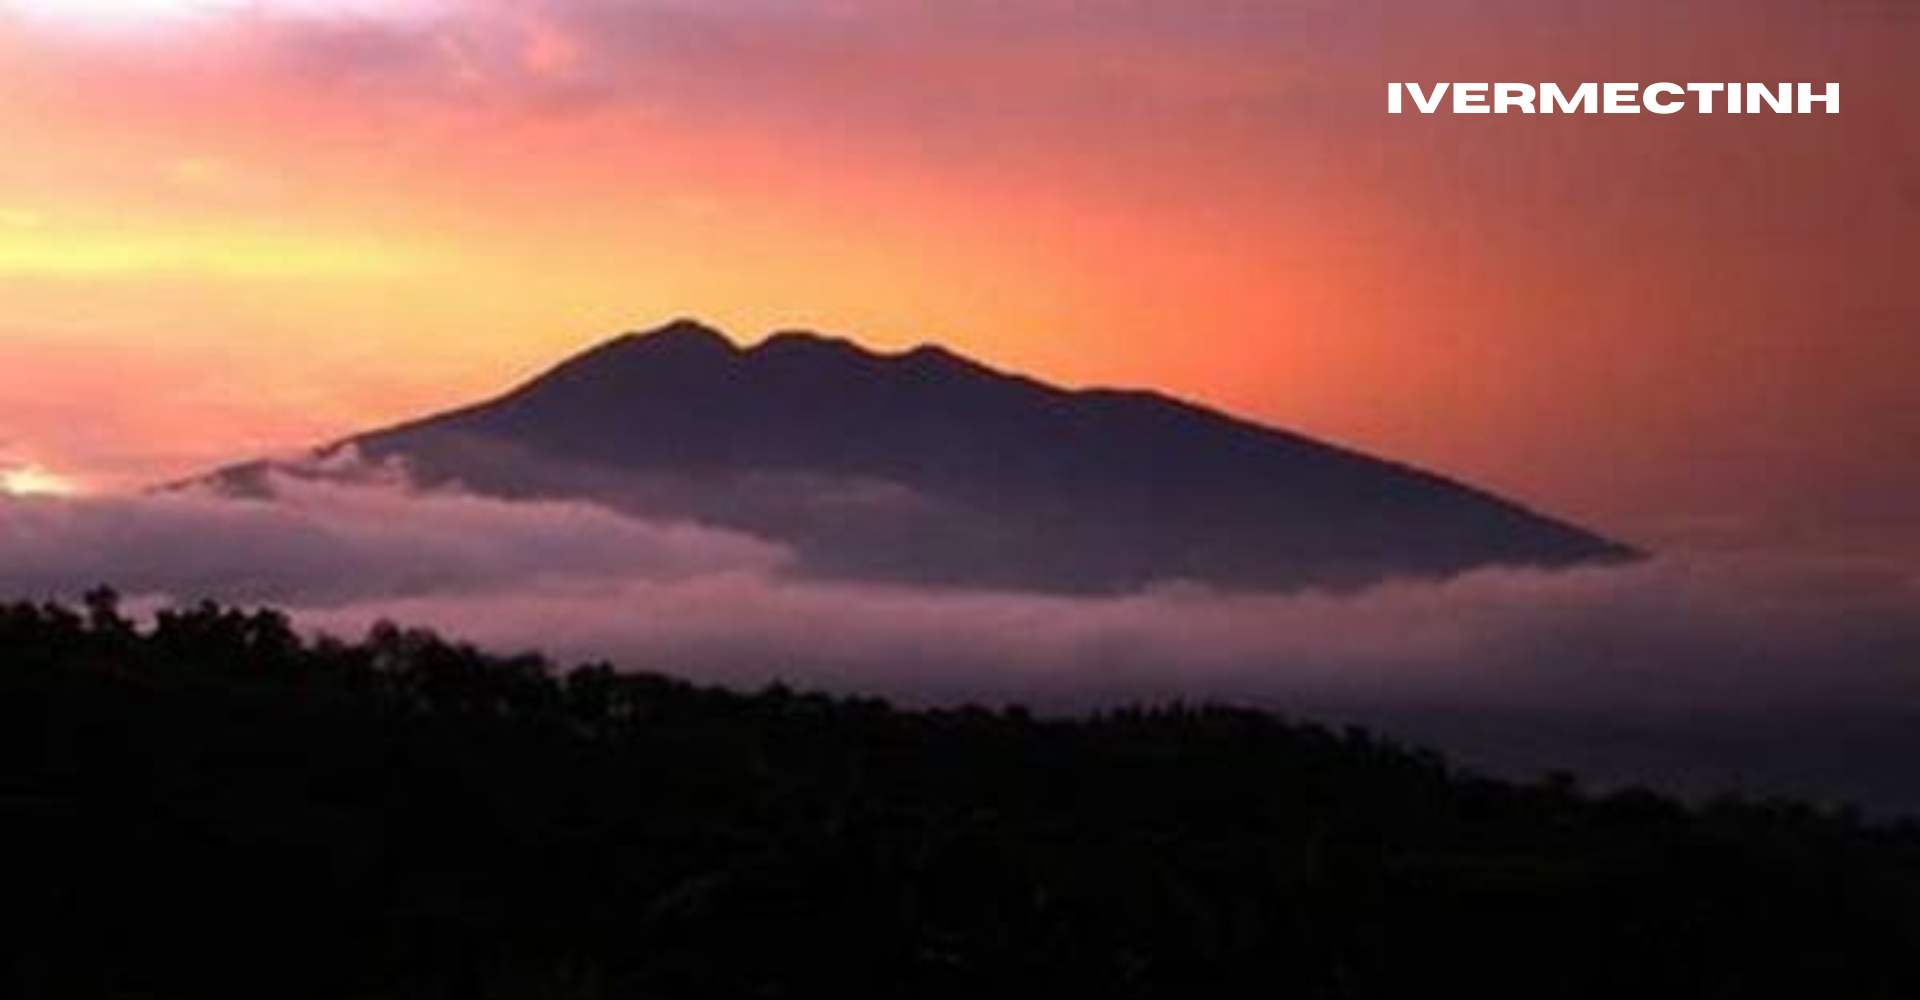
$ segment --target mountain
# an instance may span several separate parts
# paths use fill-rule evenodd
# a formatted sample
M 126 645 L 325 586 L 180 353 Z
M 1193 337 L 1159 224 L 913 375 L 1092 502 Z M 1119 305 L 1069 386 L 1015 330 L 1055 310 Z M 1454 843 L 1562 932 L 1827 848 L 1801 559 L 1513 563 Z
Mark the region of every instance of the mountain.
M 680 321 L 653 332 L 623 336 L 583 353 L 495 400 L 335 443 L 314 453 L 319 460 L 353 449 L 370 460 L 403 460 L 424 485 L 454 485 L 497 496 L 588 498 L 624 509 L 727 526 L 783 541 L 795 550 L 802 573 L 867 580 L 1104 593 L 1174 579 L 1237 587 L 1351 586 L 1399 575 L 1442 575 L 1494 564 L 1553 566 L 1629 557 L 1627 547 L 1445 478 L 1148 392 L 1101 389 L 1071 391 L 995 370 L 936 346 L 883 355 L 842 339 L 783 332 L 748 350 L 698 322 Z M 262 490 L 270 464 L 255 463 L 218 472 L 214 480 L 229 490 Z

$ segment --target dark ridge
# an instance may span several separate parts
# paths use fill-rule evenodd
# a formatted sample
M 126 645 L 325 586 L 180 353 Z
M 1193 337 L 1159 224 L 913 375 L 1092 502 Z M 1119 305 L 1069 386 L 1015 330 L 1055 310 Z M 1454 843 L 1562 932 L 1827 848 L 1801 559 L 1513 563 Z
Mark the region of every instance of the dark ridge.
M 879 361 L 883 356 L 867 349 L 848 338 L 829 336 L 810 331 L 787 330 L 774 333 L 747 352 L 752 357 L 809 357 L 821 359 Z
M 742 350 L 718 330 L 692 320 L 679 320 L 653 331 L 631 333 L 615 338 L 572 358 L 551 370 L 545 377 L 585 374 L 601 378 L 612 378 L 638 366 L 661 364 L 723 363 L 741 354 Z
M 653 332 L 623 336 L 578 355 L 494 401 L 343 441 L 375 459 L 402 458 L 423 477 L 500 495 L 584 497 L 639 511 L 714 523 L 783 541 L 800 552 L 802 572 L 856 579 L 1075 592 L 1113 592 L 1171 579 L 1256 589 L 1361 586 L 1392 577 L 1445 575 L 1491 565 L 1560 566 L 1633 557 L 1626 546 L 1449 478 L 1142 390 L 1069 390 L 1003 372 L 935 345 L 879 354 L 847 339 L 787 330 L 745 349 L 709 326 L 683 319 Z M 877 495 L 874 486 L 903 501 L 892 506 L 842 505 L 836 496 Z
M 696 319 L 680 318 L 654 330 L 627 334 L 615 342 L 632 346 L 649 345 L 654 347 L 693 350 L 735 352 L 739 349 L 723 332 Z
M 563 673 L 537 656 L 497 657 L 420 632 L 379 626 L 362 642 L 308 642 L 281 615 L 208 606 L 161 612 L 150 626 L 131 623 L 105 593 L 83 608 L 0 604 L 0 912 L 0 977 L 10 998 L 377 1000 L 384 998 L 858 998 L 1132 1000 L 1475 997 L 1490 1000 L 1916 998 L 1920 988 L 1920 827 L 1870 825 L 1847 811 L 1729 799 L 1693 808 L 1644 790 L 1594 794 L 1565 774 L 1523 784 L 1486 780 L 1386 738 L 1225 708 L 1176 706 L 1068 720 L 981 709 L 919 712 L 779 688 L 741 695 L 596 665 Z

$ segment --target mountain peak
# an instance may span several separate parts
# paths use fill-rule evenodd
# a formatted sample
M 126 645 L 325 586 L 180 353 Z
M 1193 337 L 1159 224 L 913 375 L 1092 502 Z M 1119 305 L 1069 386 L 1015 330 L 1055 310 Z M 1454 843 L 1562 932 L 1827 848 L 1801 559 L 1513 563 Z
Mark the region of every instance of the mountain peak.
M 879 353 L 846 339 L 799 331 L 777 332 L 749 349 L 695 320 L 678 320 L 651 332 L 630 334 L 595 347 L 496 400 L 351 439 L 364 456 L 403 459 L 420 478 L 503 496 L 580 498 L 748 532 L 793 548 L 801 571 L 854 579 L 1066 591 L 1113 591 L 1170 579 L 1258 589 L 1365 584 L 1400 575 L 1441 575 L 1494 564 L 1553 566 L 1631 556 L 1622 545 L 1443 477 L 1148 393 L 1065 389 L 992 368 L 936 345 Z
M 922 343 L 898 356 L 901 361 L 911 367 L 924 371 L 999 374 L 996 370 L 979 361 L 938 344 Z
M 641 348 L 656 351 L 717 353 L 737 353 L 740 349 L 721 331 L 696 319 L 678 318 L 654 330 L 630 333 L 618 338 L 609 345 L 627 348 Z
M 858 358 L 869 359 L 876 356 L 850 339 L 826 335 L 807 330 L 784 330 L 773 333 L 750 351 L 760 357 L 795 357 L 806 356 L 826 358 Z

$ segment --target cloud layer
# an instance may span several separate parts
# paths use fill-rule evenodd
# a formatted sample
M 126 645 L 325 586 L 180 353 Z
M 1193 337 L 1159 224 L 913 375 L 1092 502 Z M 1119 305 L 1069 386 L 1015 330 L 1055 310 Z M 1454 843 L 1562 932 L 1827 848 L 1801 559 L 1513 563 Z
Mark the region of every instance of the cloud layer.
M 1635 566 L 1554 573 L 1490 570 L 1447 581 L 1391 582 L 1360 593 L 1252 594 L 1173 586 L 1106 598 L 880 587 L 799 576 L 788 552 L 771 542 L 688 524 L 647 522 L 581 503 L 510 503 L 455 494 L 417 494 L 401 483 L 284 482 L 278 502 L 242 502 L 179 493 L 137 498 L 0 501 L 0 596 L 71 595 L 102 581 L 147 599 L 269 601 L 290 608 L 308 627 L 353 634 L 382 617 L 432 626 L 501 650 L 528 649 L 732 684 L 789 683 L 882 695 L 910 703 L 1019 702 L 1059 711 L 1146 700 L 1224 701 L 1373 724 L 1459 752 L 1472 762 L 1526 773 L 1564 765 L 1605 780 L 1638 780 L 1690 792 L 1741 787 L 1920 809 L 1920 704 L 1920 582 L 1910 570 L 1858 561 L 1746 558 L 1666 558 Z
M 133 595 L 277 602 L 296 607 L 320 607 L 430 595 L 507 594 L 575 581 L 613 578 L 673 581 L 717 573 L 770 573 L 788 559 L 782 548 L 757 539 L 683 523 L 637 521 L 591 505 L 560 502 L 514 503 L 455 493 L 418 494 L 399 481 L 353 484 L 288 479 L 279 482 L 276 501 L 231 500 L 188 491 L 136 497 L 0 499 L 0 594 L 69 596 L 94 583 L 109 583 Z

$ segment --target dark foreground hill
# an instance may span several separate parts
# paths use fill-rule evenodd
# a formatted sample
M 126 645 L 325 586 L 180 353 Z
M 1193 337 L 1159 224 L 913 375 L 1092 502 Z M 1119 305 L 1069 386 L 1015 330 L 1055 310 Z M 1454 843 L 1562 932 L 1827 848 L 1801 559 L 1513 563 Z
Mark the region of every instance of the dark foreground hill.
M 1171 578 L 1254 588 L 1360 584 L 1395 575 L 1446 574 L 1490 564 L 1560 565 L 1628 556 L 1627 548 L 1454 481 L 1146 392 L 1069 391 L 999 372 L 936 347 L 883 356 L 844 340 L 790 332 L 744 350 L 709 328 L 685 321 L 651 333 L 618 338 L 579 356 L 494 401 L 340 442 L 375 460 L 403 459 L 422 480 L 511 497 L 589 498 L 624 508 L 737 528 L 791 544 L 805 572 L 865 579 L 1075 591 L 1119 590 Z M 234 489 L 260 489 L 268 465 L 228 469 L 215 480 Z
M 1565 780 L 1526 787 L 1480 780 L 1381 740 L 1222 709 L 1160 709 L 1065 722 L 978 711 L 922 713 L 778 690 L 740 696 L 594 667 L 556 676 L 537 658 L 499 659 L 419 633 L 380 628 L 363 644 L 303 643 L 279 616 L 199 608 L 136 630 L 102 597 L 84 614 L 37 606 L 0 606 L 0 919 L 0 987 L 8 997 L 308 998 L 1095 998 L 1914 998 L 1920 986 L 1920 835 L 1784 805 L 1721 805 L 1694 811 L 1642 792 L 1590 799 Z

